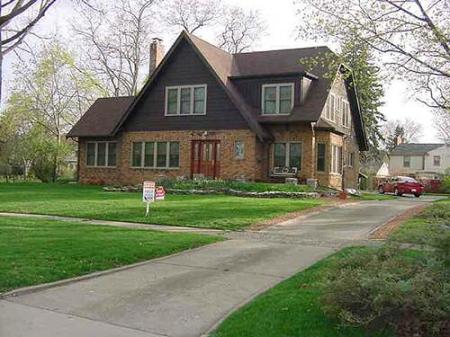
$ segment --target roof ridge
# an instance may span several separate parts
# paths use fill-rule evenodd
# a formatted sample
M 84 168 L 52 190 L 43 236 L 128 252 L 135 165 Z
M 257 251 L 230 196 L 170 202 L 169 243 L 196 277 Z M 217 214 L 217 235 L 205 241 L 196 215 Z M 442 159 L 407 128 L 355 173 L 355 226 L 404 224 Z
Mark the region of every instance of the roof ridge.
M 213 44 L 198 36 L 188 32 L 184 30 L 183 32 L 191 38 L 193 37 L 208 45 L 221 52 L 230 56 L 232 56 L 235 54 L 232 54 L 221 48 Z
M 230 55 L 236 56 L 234 55 L 244 55 L 260 53 L 272 52 L 289 51 L 299 50 L 314 49 L 325 48 L 334 53 L 327 45 L 317 45 L 319 46 L 303 47 L 286 48 L 278 49 L 271 49 L 256 51 L 243 52 L 239 53 L 234 53 Z

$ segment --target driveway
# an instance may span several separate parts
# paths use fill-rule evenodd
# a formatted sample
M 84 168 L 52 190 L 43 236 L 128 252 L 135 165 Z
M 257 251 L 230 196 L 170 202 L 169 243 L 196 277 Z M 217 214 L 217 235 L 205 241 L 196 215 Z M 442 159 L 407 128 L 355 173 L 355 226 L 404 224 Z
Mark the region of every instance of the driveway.
M 77 336 L 90 337 L 199 336 L 209 331 L 232 311 L 267 289 L 346 245 L 364 242 L 372 230 L 409 208 L 433 200 L 429 198 L 413 199 L 404 198 L 393 201 L 378 201 L 350 204 L 284 222 L 260 232 L 234 232 L 225 234 L 230 240 L 149 262 L 138 267 L 25 295 L 6 298 L 0 301 L 0 337 L 46 337 L 50 336 L 67 337 Z

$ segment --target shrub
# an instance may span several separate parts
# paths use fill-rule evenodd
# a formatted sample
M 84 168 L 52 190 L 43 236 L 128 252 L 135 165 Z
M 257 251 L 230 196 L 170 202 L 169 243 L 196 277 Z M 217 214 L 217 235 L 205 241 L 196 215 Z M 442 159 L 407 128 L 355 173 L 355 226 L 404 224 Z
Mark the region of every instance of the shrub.
M 449 193 L 450 195 L 450 175 L 445 175 L 443 179 L 441 184 L 441 188 L 440 189 L 442 193 Z
M 443 260 L 433 255 L 422 254 L 403 250 L 396 246 L 390 246 L 374 251 L 367 251 L 357 255 L 352 254 L 337 262 L 327 277 L 322 298 L 323 308 L 326 313 L 341 320 L 344 324 L 362 326 L 369 330 L 384 331 L 393 329 L 398 337 L 414 336 L 418 337 L 447 336 L 449 326 L 450 298 L 450 283 Z

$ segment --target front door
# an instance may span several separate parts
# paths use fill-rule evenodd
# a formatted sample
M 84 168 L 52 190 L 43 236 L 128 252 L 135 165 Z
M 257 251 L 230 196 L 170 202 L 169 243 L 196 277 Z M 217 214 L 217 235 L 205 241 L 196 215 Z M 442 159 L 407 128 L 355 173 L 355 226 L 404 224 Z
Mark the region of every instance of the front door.
M 192 142 L 191 165 L 191 176 L 198 174 L 200 174 L 207 178 L 214 179 L 219 177 L 220 171 L 220 141 L 216 140 L 196 140 Z

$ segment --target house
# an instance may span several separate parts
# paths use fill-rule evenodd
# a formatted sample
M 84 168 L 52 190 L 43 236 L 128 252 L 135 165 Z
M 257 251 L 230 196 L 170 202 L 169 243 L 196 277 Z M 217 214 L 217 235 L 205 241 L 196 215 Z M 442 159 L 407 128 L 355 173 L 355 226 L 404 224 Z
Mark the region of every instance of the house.
M 445 170 L 450 168 L 450 144 L 438 143 L 429 144 L 411 143 L 406 143 L 397 145 L 391 152 L 389 156 L 389 171 L 391 175 L 403 175 L 414 176 L 418 178 L 434 178 L 445 173 Z
M 150 54 L 154 70 L 143 88 L 136 97 L 122 97 L 100 98 L 93 104 L 69 133 L 69 137 L 79 139 L 79 180 L 83 183 L 112 184 L 133 184 L 162 177 L 205 177 L 215 179 L 242 179 L 260 181 L 283 181 L 287 177 L 297 177 L 302 181 L 315 178 L 320 185 L 338 188 L 356 187 L 359 169 L 359 151 L 368 150 L 360 109 L 350 70 L 342 66 L 330 70 L 317 65 L 309 73 L 299 62 L 332 52 L 326 47 L 319 47 L 230 54 L 189 33 L 183 31 L 159 63 L 161 40 L 153 40 Z

